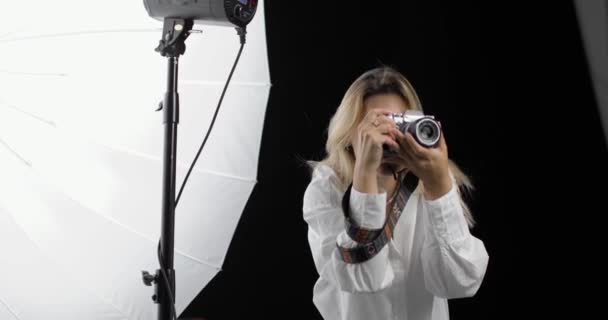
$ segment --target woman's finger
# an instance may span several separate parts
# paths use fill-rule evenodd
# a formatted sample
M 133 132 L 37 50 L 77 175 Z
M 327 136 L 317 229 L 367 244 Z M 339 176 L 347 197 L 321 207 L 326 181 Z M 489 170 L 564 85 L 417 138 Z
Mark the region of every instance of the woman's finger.
M 369 111 L 368 112 L 365 117 L 365 119 L 371 122 L 372 122 L 377 119 L 379 120 L 381 119 L 385 119 L 383 120 L 394 122 L 391 118 L 387 117 L 394 112 L 391 111 L 386 109 L 374 109 Z
M 408 154 L 409 157 L 413 159 L 418 157 L 412 149 L 412 148 L 408 142 L 406 135 L 401 132 L 402 131 L 396 130 L 398 131 L 397 136 L 397 142 L 399 143 L 400 147 L 403 152 Z
M 386 125 L 392 128 L 397 128 L 395 123 L 391 120 L 388 118 L 384 116 L 378 116 L 377 118 L 371 117 L 363 121 L 359 124 L 359 130 L 366 130 L 370 128 L 377 128 L 383 125 Z
M 396 151 L 400 149 L 400 147 L 398 143 L 390 137 L 385 135 L 383 135 L 380 137 L 380 141 L 382 145 L 388 145 L 390 148 L 391 149 Z
M 378 115 L 375 117 L 371 116 L 373 117 L 368 118 L 365 122 L 369 123 L 376 127 L 385 124 L 391 125 L 393 127 L 397 128 L 397 126 L 393 120 L 384 115 Z
M 388 123 L 384 123 L 376 127 L 375 128 L 376 131 L 384 135 L 388 135 L 387 134 L 394 138 L 396 137 L 393 129 L 395 128 L 390 124 Z
M 425 158 L 426 152 L 425 148 L 418 144 L 413 137 L 409 132 L 405 134 L 405 139 L 404 139 L 407 144 L 408 148 L 414 156 L 422 158 Z
M 439 143 L 439 149 L 444 151 L 447 155 L 447 145 L 445 140 L 445 136 L 443 132 L 442 130 Z

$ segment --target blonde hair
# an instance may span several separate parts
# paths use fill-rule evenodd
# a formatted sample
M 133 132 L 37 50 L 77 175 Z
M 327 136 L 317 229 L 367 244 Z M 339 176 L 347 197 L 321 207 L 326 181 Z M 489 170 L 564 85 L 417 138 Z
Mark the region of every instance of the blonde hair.
M 353 82 L 346 92 L 337 110 L 331 119 L 328 129 L 328 136 L 326 144 L 326 151 L 327 155 L 324 159 L 317 163 L 312 162 L 311 164 L 325 164 L 336 172 L 344 189 L 352 182 L 355 162 L 354 153 L 350 147 L 351 139 L 356 133 L 357 126 L 365 115 L 365 99 L 375 94 L 396 94 L 402 97 L 408 109 L 422 111 L 422 106 L 418 96 L 410 82 L 400 73 L 389 67 L 380 67 L 365 72 Z M 462 190 L 469 192 L 473 187 L 469 177 L 449 158 L 449 169 L 458 185 L 457 189 L 464 209 L 465 217 L 469 226 L 474 226 L 474 221 L 470 209 L 462 199 Z M 422 180 L 418 187 L 423 188 Z

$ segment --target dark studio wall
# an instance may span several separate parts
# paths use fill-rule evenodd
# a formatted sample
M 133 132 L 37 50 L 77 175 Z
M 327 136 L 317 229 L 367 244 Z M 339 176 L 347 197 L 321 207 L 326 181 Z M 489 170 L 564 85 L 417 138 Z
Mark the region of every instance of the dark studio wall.
M 484 242 L 491 258 L 484 283 L 474 298 L 450 300 L 451 319 L 522 319 L 571 314 L 580 318 L 593 312 L 594 294 L 581 284 L 593 282 L 601 264 L 595 262 L 599 216 L 607 211 L 602 202 L 606 188 L 608 156 L 572 3 L 568 1 L 448 1 L 426 0 L 349 2 L 325 1 L 301 3 L 274 0 L 266 2 L 267 35 L 272 84 L 261 149 L 258 183 L 239 224 L 222 271 L 183 313 L 182 318 L 203 317 L 210 320 L 231 319 L 320 319 L 312 303 L 312 289 L 317 276 L 308 247 L 305 224 L 301 215 L 302 197 L 309 178 L 302 160 L 322 158 L 328 122 L 349 84 L 364 71 L 382 64 L 391 65 L 405 74 L 417 89 L 426 112 L 437 116 L 443 123 L 450 155 L 472 178 L 477 190 L 469 201 L 478 224 L 471 232 Z

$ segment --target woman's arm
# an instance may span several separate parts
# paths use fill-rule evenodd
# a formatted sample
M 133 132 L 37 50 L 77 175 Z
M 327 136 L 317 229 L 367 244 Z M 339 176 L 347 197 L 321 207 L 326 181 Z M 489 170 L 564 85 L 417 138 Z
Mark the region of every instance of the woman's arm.
M 348 236 L 345 230 L 344 214 L 341 209 L 342 193 L 337 186 L 337 178 L 328 167 L 320 165 L 316 168 L 311 182 L 305 192 L 303 205 L 304 219 L 309 226 L 308 239 L 315 265 L 320 277 L 334 284 L 342 290 L 354 293 L 359 292 L 372 292 L 381 290 L 389 286 L 394 279 L 394 275 L 390 260 L 391 254 L 389 245 L 385 246 L 373 257 L 365 262 L 353 264 L 344 262 L 338 251 L 337 245 L 348 248 L 356 247 L 357 243 Z M 384 223 L 386 200 L 386 193 L 374 194 L 362 193 L 353 188 L 350 197 L 351 216 L 360 227 L 375 229 L 382 227 Z
M 421 254 L 426 289 L 437 296 L 445 298 L 457 298 L 473 296 L 479 288 L 484 277 L 489 259 L 488 254 L 482 241 L 470 234 L 469 228 L 463 213 L 463 209 L 455 181 L 453 181 L 451 190 L 446 194 L 433 200 L 422 200 L 423 218 L 426 233 Z
M 410 134 L 397 133 L 397 140 L 400 146 L 400 154 L 410 170 L 424 182 L 425 190 L 421 206 L 423 219 L 425 227 L 425 238 L 421 254 L 426 289 L 437 296 L 447 298 L 467 297 L 475 294 L 480 286 L 484 276 L 489 258 L 483 243 L 471 235 L 465 218 L 457 184 L 453 175 L 449 168 L 448 150 L 443 131 L 438 146 L 434 148 L 425 148 L 418 144 Z

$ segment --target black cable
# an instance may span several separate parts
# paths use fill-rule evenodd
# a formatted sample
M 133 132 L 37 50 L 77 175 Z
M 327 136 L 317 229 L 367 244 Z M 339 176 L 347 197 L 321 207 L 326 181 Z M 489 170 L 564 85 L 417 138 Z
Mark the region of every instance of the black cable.
M 217 106 L 210 125 L 205 136 L 203 141 L 191 165 L 183 182 L 177 197 L 175 201 L 175 208 L 177 205 L 190 175 L 207 141 L 216 120 L 220 107 L 222 103 L 229 84 L 241 56 L 245 43 L 245 38 L 246 32 L 245 28 L 236 28 L 239 36 L 241 45 L 227 80 L 224 87 Z

